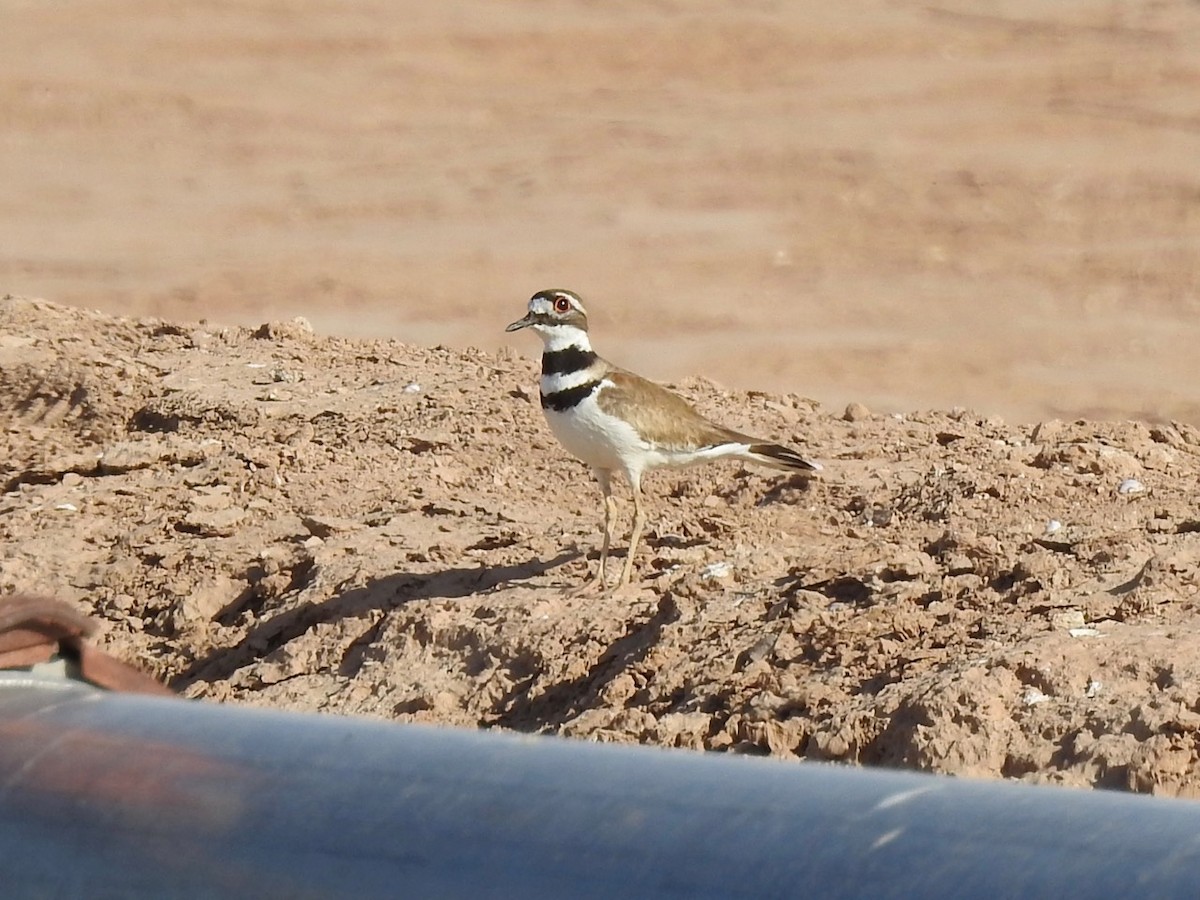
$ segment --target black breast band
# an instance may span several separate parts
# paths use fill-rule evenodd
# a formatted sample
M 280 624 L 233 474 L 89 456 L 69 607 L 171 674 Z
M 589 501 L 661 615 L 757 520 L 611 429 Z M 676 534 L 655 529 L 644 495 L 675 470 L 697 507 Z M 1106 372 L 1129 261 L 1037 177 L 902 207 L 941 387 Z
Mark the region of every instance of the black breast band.
M 578 386 L 561 390 L 548 394 L 541 394 L 541 405 L 543 409 L 548 409 L 559 412 L 565 411 L 577 405 L 594 392 L 600 385 L 600 380 L 593 380 Z

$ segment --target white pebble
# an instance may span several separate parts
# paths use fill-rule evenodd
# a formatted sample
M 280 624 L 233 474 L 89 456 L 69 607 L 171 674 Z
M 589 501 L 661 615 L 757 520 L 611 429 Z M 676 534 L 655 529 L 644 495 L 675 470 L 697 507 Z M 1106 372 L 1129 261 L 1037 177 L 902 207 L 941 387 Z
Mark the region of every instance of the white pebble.
M 1095 698 L 1101 691 L 1103 687 L 1102 681 L 1089 680 L 1086 690 L 1086 698 Z
M 712 580 L 727 577 L 731 571 L 731 567 L 729 563 L 725 562 L 716 562 L 705 566 L 700 573 L 701 580 Z
M 1046 702 L 1051 698 L 1037 688 L 1030 688 L 1023 697 L 1023 701 L 1026 706 L 1032 706 Z
M 54 507 L 56 510 L 69 511 L 73 512 L 77 511 L 77 507 L 73 504 L 69 503 L 62 503 L 58 504 Z
M 419 383 L 414 382 L 406 385 L 403 389 L 403 393 L 411 394 L 420 392 L 422 388 Z
M 1101 632 L 1094 628 L 1087 627 L 1068 628 L 1068 633 L 1070 636 L 1078 638 L 1083 637 L 1096 637 L 1101 636 Z
M 1143 484 L 1136 479 L 1130 478 L 1121 482 L 1117 490 L 1119 494 L 1124 495 L 1142 492 L 1145 489 Z
M 1049 535 L 1058 532 L 1063 526 L 1060 520 L 1052 519 L 1046 523 L 1045 530 L 1045 534 Z

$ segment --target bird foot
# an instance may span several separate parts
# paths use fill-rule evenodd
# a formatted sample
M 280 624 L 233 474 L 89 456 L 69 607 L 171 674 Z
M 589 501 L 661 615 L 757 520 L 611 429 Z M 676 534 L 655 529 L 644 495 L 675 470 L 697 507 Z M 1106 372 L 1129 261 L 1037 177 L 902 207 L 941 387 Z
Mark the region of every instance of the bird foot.
M 605 593 L 607 588 L 601 572 L 596 572 L 591 575 L 581 584 L 569 589 L 565 590 L 563 594 L 564 598 L 572 598 L 596 592 Z
M 563 596 L 569 598 L 595 593 L 607 598 L 636 591 L 639 586 L 636 582 L 632 582 L 632 566 L 627 564 L 622 570 L 620 577 L 611 586 L 607 583 L 605 567 L 601 567 L 590 575 L 582 584 L 564 591 Z
M 603 595 L 606 598 L 611 598 L 629 596 L 636 594 L 641 589 L 642 585 L 637 582 L 619 582 L 606 589 Z

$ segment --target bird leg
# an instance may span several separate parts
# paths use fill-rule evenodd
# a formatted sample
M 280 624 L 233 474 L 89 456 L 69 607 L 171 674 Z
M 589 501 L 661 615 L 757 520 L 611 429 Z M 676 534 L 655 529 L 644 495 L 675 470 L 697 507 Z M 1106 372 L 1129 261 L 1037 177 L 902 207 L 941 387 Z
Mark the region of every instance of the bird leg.
M 604 512 L 604 532 L 598 567 L 597 571 L 586 579 L 583 584 L 568 592 L 568 596 L 574 596 L 585 593 L 598 585 L 602 590 L 606 585 L 606 565 L 611 541 L 613 517 L 615 517 L 616 501 L 611 492 L 611 473 L 607 470 L 596 469 L 594 473 L 600 485 L 603 494 Z
M 613 589 L 616 590 L 628 584 L 631 578 L 635 553 L 645 522 L 645 518 L 640 489 L 640 479 L 632 478 L 631 483 L 634 508 L 634 516 L 627 555 L 620 579 Z

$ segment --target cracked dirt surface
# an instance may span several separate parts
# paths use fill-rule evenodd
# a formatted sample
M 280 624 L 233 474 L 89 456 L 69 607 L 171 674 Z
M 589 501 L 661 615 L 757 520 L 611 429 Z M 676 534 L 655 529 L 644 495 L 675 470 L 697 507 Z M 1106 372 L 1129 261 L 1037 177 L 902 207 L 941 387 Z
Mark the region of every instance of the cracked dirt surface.
M 565 597 L 598 545 L 601 502 L 588 473 L 553 442 L 536 404 L 536 352 L 497 354 L 318 336 L 300 320 L 249 328 L 128 319 L 11 296 L 0 303 L 0 408 L 3 412 L 0 590 L 53 593 L 102 620 L 104 648 L 161 676 L 189 697 L 533 732 L 1188 795 L 1200 793 L 1200 514 L 1195 505 L 1200 429 L 1180 422 L 1045 421 L 1025 426 L 964 410 L 878 415 L 861 406 L 830 410 L 796 394 L 732 393 L 699 378 L 675 386 L 708 414 L 732 426 L 792 444 L 827 466 L 819 479 L 790 479 L 728 463 L 648 478 L 649 522 L 635 589 L 611 598 Z

